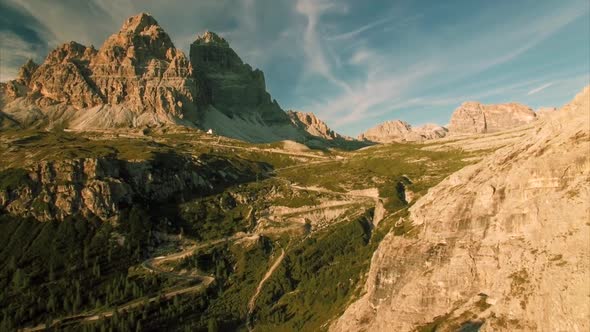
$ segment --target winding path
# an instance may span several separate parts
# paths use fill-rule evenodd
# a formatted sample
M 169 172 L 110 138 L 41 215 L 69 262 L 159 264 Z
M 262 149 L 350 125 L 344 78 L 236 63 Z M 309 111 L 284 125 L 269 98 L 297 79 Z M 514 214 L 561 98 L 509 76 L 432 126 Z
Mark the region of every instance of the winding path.
M 84 321 L 94 321 L 110 317 L 114 314 L 115 311 L 119 312 L 143 306 L 147 303 L 151 303 L 161 299 L 169 299 L 175 296 L 198 291 L 207 288 L 216 279 L 207 275 L 187 275 L 164 270 L 159 266 L 163 263 L 171 261 L 176 261 L 192 255 L 195 250 L 213 246 L 225 242 L 237 240 L 249 236 L 245 233 L 238 233 L 226 238 L 208 241 L 204 243 L 190 246 L 183 250 L 166 256 L 162 256 L 148 259 L 142 262 L 141 266 L 145 269 L 151 272 L 165 275 L 168 277 L 192 281 L 201 281 L 198 285 L 189 286 L 183 288 L 170 290 L 163 294 L 142 300 L 134 300 L 110 310 L 97 313 L 84 313 L 53 320 L 49 327 L 45 324 L 41 324 L 34 327 L 25 328 L 18 330 L 25 332 L 42 331 L 52 327 L 67 325 Z
M 248 313 L 247 320 L 248 328 L 251 332 L 252 329 L 251 324 L 251 316 L 254 310 L 256 300 L 259 295 L 262 288 L 266 281 L 271 277 L 274 272 L 278 267 L 284 258 L 285 252 L 283 248 L 281 248 L 281 254 L 265 274 L 259 283 L 254 294 L 250 299 L 248 305 Z

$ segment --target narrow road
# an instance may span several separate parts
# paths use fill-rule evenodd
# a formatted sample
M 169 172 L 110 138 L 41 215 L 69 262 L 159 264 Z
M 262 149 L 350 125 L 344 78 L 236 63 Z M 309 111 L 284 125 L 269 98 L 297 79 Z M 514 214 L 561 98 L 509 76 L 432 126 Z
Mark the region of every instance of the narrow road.
M 152 272 L 163 273 L 173 277 L 179 277 L 186 280 L 187 276 L 178 274 L 168 271 L 161 269 L 160 265 L 166 262 L 172 261 L 176 261 L 190 256 L 194 254 L 194 251 L 200 249 L 216 245 L 222 243 L 237 240 L 249 236 L 249 235 L 245 233 L 240 232 L 225 238 L 215 240 L 211 240 L 203 243 L 190 246 L 179 252 L 163 256 L 152 258 L 147 259 L 142 263 L 142 267 Z M 195 277 L 190 278 L 194 279 Z
M 248 328 L 251 332 L 252 329 L 250 319 L 251 321 L 251 316 L 254 310 L 256 300 L 265 282 L 271 277 L 274 272 L 278 267 L 284 258 L 285 252 L 283 248 L 281 248 L 281 254 L 265 274 L 259 283 L 255 292 L 251 298 L 248 304 L 248 311 L 247 322 Z
M 249 236 L 245 233 L 238 233 L 226 238 L 208 241 L 204 243 L 190 246 L 179 252 L 164 256 L 148 259 L 141 264 L 143 268 L 151 272 L 162 274 L 172 278 L 187 280 L 198 280 L 202 282 L 197 285 L 186 287 L 179 289 L 171 290 L 161 295 L 152 297 L 142 301 L 134 300 L 108 311 L 104 311 L 99 314 L 93 313 L 79 314 L 53 320 L 50 327 L 60 325 L 77 323 L 83 321 L 94 321 L 112 316 L 116 310 L 120 312 L 142 306 L 147 302 L 150 303 L 154 302 L 161 298 L 165 299 L 169 299 L 175 296 L 206 289 L 216 278 L 205 275 L 184 275 L 165 270 L 160 267 L 160 264 L 171 261 L 176 261 L 192 255 L 195 250 L 219 244 L 225 242 L 237 240 Z M 34 327 L 26 328 L 19 330 L 25 332 L 42 331 L 47 329 L 46 324 L 42 324 Z
M 206 146 L 215 146 L 228 148 L 233 149 L 237 149 L 258 152 L 265 152 L 277 154 L 296 156 L 328 160 L 333 158 L 326 156 L 310 153 L 281 150 L 278 148 L 270 148 L 264 149 L 266 148 L 250 147 L 233 145 L 218 143 L 210 143 Z
M 207 288 L 214 280 L 214 278 L 208 276 L 204 276 L 201 283 L 197 285 L 175 290 L 171 290 L 161 295 L 152 297 L 143 301 L 139 300 L 131 301 L 114 309 L 108 311 L 104 311 L 99 314 L 95 314 L 89 313 L 85 314 L 81 314 L 53 320 L 51 326 L 47 327 L 45 323 L 37 326 L 20 330 L 24 332 L 42 331 L 59 325 L 61 327 L 75 323 L 78 323 L 82 321 L 94 321 L 113 316 L 115 311 L 120 312 L 135 308 L 140 307 L 146 304 L 155 302 L 160 299 L 169 299 L 175 296 L 198 291 Z

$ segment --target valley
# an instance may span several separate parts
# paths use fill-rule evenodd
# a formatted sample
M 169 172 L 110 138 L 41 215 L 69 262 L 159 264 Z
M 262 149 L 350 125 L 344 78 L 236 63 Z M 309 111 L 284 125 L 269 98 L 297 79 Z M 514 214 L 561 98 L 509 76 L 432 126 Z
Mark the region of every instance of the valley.
M 406 212 L 410 191 L 415 200 L 446 176 L 469 163 L 479 152 L 463 152 L 459 150 L 429 151 L 421 144 L 376 146 L 357 151 L 304 149 L 294 152 L 292 143 L 252 144 L 190 130 L 173 130 L 122 136 L 116 132 L 63 132 L 7 131 L 2 134 L 3 204 L 6 213 L 0 225 L 7 237 L 4 248 L 24 242 L 33 251 L 38 245 L 64 251 L 56 242 L 63 228 L 72 227 L 76 235 L 82 222 L 86 239 L 102 235 L 102 245 L 94 248 L 93 240 L 72 252 L 69 263 L 48 263 L 53 251 L 28 254 L 28 249 L 15 257 L 12 251 L 3 251 L 3 259 L 15 262 L 14 269 L 3 269 L 5 290 L 2 301 L 23 297 L 17 302 L 2 302 L 7 314 L 4 325 L 32 329 L 40 323 L 62 329 L 99 329 L 105 326 L 133 329 L 139 321 L 143 330 L 157 330 L 162 323 L 183 330 L 207 330 L 209 324 L 232 329 L 274 330 L 282 326 L 310 329 L 320 328 L 341 311 L 358 292 L 368 267 L 368 259 L 384 235 L 394 227 L 401 234 L 410 231 L 409 225 L 398 225 L 395 217 Z M 89 213 L 97 210 L 80 194 L 79 203 L 67 193 L 84 192 L 98 182 L 107 183 L 114 198 L 119 187 L 126 188 L 125 203 L 116 208 L 103 204 L 104 213 Z M 195 180 L 195 187 L 179 187 L 170 182 L 180 170 L 190 177 L 207 175 L 209 182 L 218 177 L 215 190 Z M 61 171 L 63 178 L 59 183 L 45 183 L 38 174 L 40 165 L 74 165 Z M 34 304 L 37 297 L 68 298 L 71 291 L 62 287 L 72 283 L 86 289 L 95 289 L 97 294 L 74 293 L 71 301 Z M 88 216 L 65 217 L 59 222 L 37 222 L 34 218 L 61 218 L 73 204 L 88 207 Z M 37 284 L 26 293 L 18 295 L 18 288 L 13 279 L 15 269 Z M 54 232 L 52 237 L 42 240 L 37 233 L 17 233 L 22 222 L 36 224 L 41 233 Z M 110 167 L 121 164 L 141 165 L 141 171 L 125 168 L 115 173 Z M 167 318 L 152 319 L 149 313 L 163 308 Z M 96 220 L 97 216 L 119 220 L 113 225 Z M 29 221 L 19 221 L 25 208 L 30 212 Z M 133 286 L 118 283 L 120 278 L 132 280 Z M 17 181 L 7 174 L 22 174 L 22 180 Z M 201 167 L 178 166 L 195 161 Z M 157 175 L 149 168 L 154 162 L 158 164 Z M 27 312 L 15 303 L 29 303 Z M 89 161 L 93 165 L 103 165 L 89 172 Z M 314 289 L 323 289 L 324 294 L 318 297 Z M 79 258 L 74 252 L 87 252 Z M 45 204 L 33 203 L 43 198 Z
M 590 329 L 590 90 L 587 49 L 568 45 L 584 37 L 574 27 L 590 17 L 581 5 L 536 2 L 532 5 L 470 3 L 468 12 L 457 4 L 420 4 L 405 16 L 404 6 L 366 6 L 365 2 L 295 1 L 286 3 L 249 1 L 184 4 L 176 13 L 165 13 L 173 4 L 152 4 L 173 36 L 147 11 L 121 19 L 152 2 L 100 1 L 61 3 L 1 2 L 0 144 L 0 331 L 107 331 L 390 332 L 586 331 Z M 515 12 L 510 6 L 522 6 L 516 24 L 508 25 L 503 18 Z M 386 9 L 365 23 L 362 16 L 376 9 Z M 566 28 L 574 32 L 561 39 L 553 35 Z M 245 59 L 276 76 L 267 81 L 263 72 Z M 548 14 L 540 20 L 530 13 L 545 10 Z M 284 109 L 269 91 L 289 106 Z M 354 18 L 338 28 L 338 20 Z M 66 39 L 78 36 L 85 44 Z M 569 9 L 558 14 L 553 6 Z M 111 24 L 122 21 L 118 31 Z

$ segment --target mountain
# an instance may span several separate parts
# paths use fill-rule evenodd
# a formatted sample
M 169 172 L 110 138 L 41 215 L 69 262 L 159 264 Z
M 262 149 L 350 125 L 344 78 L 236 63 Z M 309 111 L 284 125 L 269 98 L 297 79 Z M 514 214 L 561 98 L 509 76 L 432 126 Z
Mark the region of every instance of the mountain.
M 211 32 L 207 32 L 190 45 L 190 59 L 196 76 L 199 80 L 200 86 L 200 95 L 205 106 L 201 115 L 201 127 L 205 129 L 212 128 L 215 132 L 225 136 L 256 142 L 265 142 L 286 139 L 301 141 L 307 136 L 305 132 L 294 126 L 287 115 L 266 90 L 264 75 L 259 69 L 253 70 L 250 65 L 244 63 L 230 46 L 226 40 Z
M 590 213 L 590 165 L 587 153 L 590 149 L 590 87 L 586 87 L 572 102 L 553 114 L 541 119 L 516 142 L 498 150 L 481 161 L 452 175 L 430 190 L 409 209 L 409 217 L 398 222 L 412 225 L 411 235 L 401 236 L 392 231 L 386 236 L 373 256 L 364 294 L 332 326 L 332 331 L 403 331 L 426 330 L 455 331 L 462 330 L 509 331 L 519 330 L 580 331 L 589 329 L 590 266 L 588 259 L 590 240 L 588 217 Z
M 387 121 L 372 128 L 363 133 L 358 136 L 359 140 L 376 142 L 380 143 L 403 142 L 421 141 L 438 138 L 446 136 L 447 132 L 446 128 L 433 124 L 429 124 L 419 127 L 414 128 L 407 122 L 399 120 L 392 121 Z
M 520 126 L 536 120 L 536 114 L 532 109 L 525 105 L 515 103 L 484 105 L 478 102 L 465 102 L 456 109 L 452 115 L 449 127 L 449 133 L 455 134 L 492 133 Z
M 303 112 L 291 110 L 288 110 L 287 113 L 293 124 L 299 128 L 301 128 L 310 134 L 310 135 L 328 140 L 345 140 L 349 141 L 353 139 L 352 138 L 338 134 L 328 127 L 327 124 L 318 118 L 313 113 L 309 112 Z
M 224 39 L 208 31 L 191 45 L 189 59 L 172 43 L 171 39 L 152 16 L 143 13 L 126 19 L 119 32 L 110 36 L 98 50 L 75 42 L 66 43 L 53 50 L 40 66 L 30 61 L 23 66 L 17 79 L 0 85 L 0 115 L 23 127 L 66 128 L 76 130 L 110 129 L 124 127 L 186 126 L 213 130 L 221 135 L 256 142 L 264 142 L 284 139 L 303 140 L 308 134 L 294 126 L 287 115 L 266 91 L 263 72 L 244 63 Z
M 154 18 L 146 14 L 140 14 L 126 20 L 119 32 L 110 36 L 98 50 L 73 42 L 63 44 L 51 52 L 39 67 L 30 62 L 23 66 L 19 80 L 6 83 L 7 87 L 16 86 L 18 91 L 2 104 L 2 111 L 8 114 L 23 127 L 32 126 L 65 127 L 78 130 L 152 126 L 167 124 L 181 124 L 192 125 L 191 120 L 197 119 L 196 94 L 197 89 L 190 64 L 182 52 L 175 48 L 170 38 L 157 23 Z

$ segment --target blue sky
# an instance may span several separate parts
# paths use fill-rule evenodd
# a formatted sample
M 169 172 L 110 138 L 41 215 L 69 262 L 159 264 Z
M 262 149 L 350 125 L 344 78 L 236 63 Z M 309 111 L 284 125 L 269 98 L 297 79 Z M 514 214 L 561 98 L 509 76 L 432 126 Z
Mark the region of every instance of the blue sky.
M 468 99 L 486 103 L 521 102 L 533 107 L 559 106 L 571 99 L 581 88 L 590 83 L 590 0 L 464 0 L 345 1 L 325 0 L 219 0 L 213 1 L 161 0 L 0 0 L 0 80 L 11 79 L 28 56 L 40 62 L 55 45 L 72 40 L 99 47 L 107 36 L 117 31 L 125 18 L 140 12 L 150 12 L 171 36 L 176 46 L 186 51 L 196 35 L 208 30 L 218 32 L 226 38 L 244 61 L 265 71 L 268 90 L 283 108 L 314 112 L 334 129 L 344 134 L 355 135 L 385 120 L 402 119 L 416 125 L 431 122 L 446 124 L 455 108 Z

